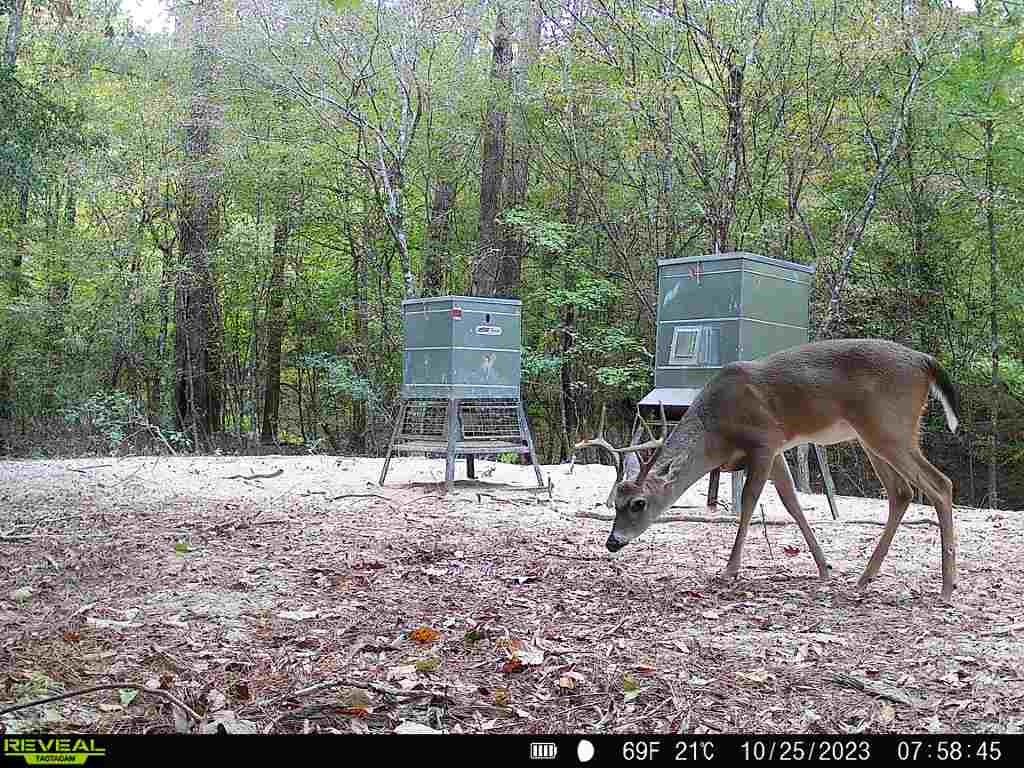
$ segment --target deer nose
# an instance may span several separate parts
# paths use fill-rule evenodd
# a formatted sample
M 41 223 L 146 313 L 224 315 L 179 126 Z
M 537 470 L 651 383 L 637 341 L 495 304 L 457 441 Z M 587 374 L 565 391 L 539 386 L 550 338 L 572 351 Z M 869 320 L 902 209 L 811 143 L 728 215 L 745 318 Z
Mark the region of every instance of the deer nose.
M 627 542 L 616 537 L 616 536 L 613 532 L 608 538 L 606 545 L 607 549 L 611 552 L 618 552 Z

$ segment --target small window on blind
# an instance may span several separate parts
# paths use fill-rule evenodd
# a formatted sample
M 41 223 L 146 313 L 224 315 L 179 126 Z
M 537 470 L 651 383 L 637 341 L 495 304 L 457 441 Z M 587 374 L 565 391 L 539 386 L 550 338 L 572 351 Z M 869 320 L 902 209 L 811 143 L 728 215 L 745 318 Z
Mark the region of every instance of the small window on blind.
M 696 365 L 698 361 L 698 350 L 701 333 L 699 328 L 675 327 L 670 350 L 669 363 L 673 365 Z

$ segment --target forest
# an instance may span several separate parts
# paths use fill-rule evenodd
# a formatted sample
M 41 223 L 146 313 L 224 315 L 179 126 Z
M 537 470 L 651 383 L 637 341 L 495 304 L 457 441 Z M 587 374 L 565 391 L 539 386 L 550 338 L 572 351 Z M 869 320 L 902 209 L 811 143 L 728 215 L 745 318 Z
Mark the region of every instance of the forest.
M 628 429 L 635 404 L 652 386 L 657 260 L 739 250 L 814 266 L 811 338 L 874 337 L 896 340 L 939 358 L 961 390 L 964 429 L 952 437 L 933 407 L 924 422 L 923 450 L 953 479 L 957 504 L 1005 509 L 1024 506 L 1024 258 L 1023 3 L 1005 0 L 204 0 L 158 6 L 159 24 L 118 0 L 0 0 L 4 44 L 0 84 L 0 452 L 11 457 L 287 452 L 382 456 L 395 419 L 402 376 L 402 300 L 447 294 L 510 297 L 523 301 L 523 392 L 539 454 L 547 465 L 566 461 L 606 406 L 621 437 Z M 880 489 L 862 453 L 830 448 L 833 475 L 843 494 L 877 496 Z

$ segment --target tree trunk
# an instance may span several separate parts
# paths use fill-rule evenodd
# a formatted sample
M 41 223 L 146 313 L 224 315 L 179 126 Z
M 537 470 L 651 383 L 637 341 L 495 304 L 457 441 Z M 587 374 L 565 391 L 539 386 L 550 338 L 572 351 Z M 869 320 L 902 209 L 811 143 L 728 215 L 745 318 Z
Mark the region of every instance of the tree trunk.
M 576 309 L 572 302 L 566 302 L 563 312 L 561 334 L 560 406 L 561 426 L 561 448 L 559 461 L 564 461 L 570 457 L 573 445 L 576 441 L 577 421 L 577 412 L 572 385 L 574 381 L 574 372 L 572 362 L 572 352 L 574 344 L 576 317 Z M 566 224 L 570 227 L 572 234 L 571 244 L 575 245 L 575 230 L 577 225 L 579 201 L 578 180 L 574 177 L 569 178 L 569 188 L 566 209 Z M 564 266 L 564 286 L 567 292 L 575 291 L 575 265 L 567 262 Z
M 440 169 L 433 182 L 433 192 L 428 221 L 423 273 L 422 295 L 427 297 L 442 295 L 450 291 L 455 292 L 451 287 L 449 239 L 458 192 L 456 180 L 456 170 L 461 165 L 467 147 L 450 135 L 440 150 Z M 453 79 L 456 83 L 460 81 L 466 66 L 472 58 L 480 34 L 480 20 L 487 0 L 475 0 L 465 6 L 462 19 L 464 29 L 455 64 Z M 449 88 L 446 92 L 444 107 L 448 113 L 456 115 L 453 120 L 463 119 L 455 88 Z
M 285 292 L 285 273 L 289 244 L 303 206 L 304 198 L 300 191 L 294 191 L 282 200 L 275 222 L 266 326 L 267 345 L 264 372 L 264 401 L 261 434 L 261 442 L 265 444 L 277 443 L 279 420 L 282 348 L 286 323 L 284 312 Z
M 147 417 L 150 424 L 159 427 L 162 423 L 161 414 L 163 406 L 163 365 L 165 360 L 170 312 L 170 297 L 174 268 L 174 242 L 166 243 L 158 242 L 157 246 L 162 254 L 162 264 L 160 282 L 158 292 L 158 301 L 160 314 L 156 348 L 156 357 L 150 375 L 149 400 L 147 407 Z
M 192 89 L 184 145 L 185 166 L 178 222 L 181 266 L 176 293 L 176 410 L 178 427 L 192 436 L 195 450 L 210 446 L 212 436 L 222 429 L 223 398 L 222 339 L 223 334 L 213 260 L 219 236 L 219 180 L 217 176 L 214 132 L 220 127 L 222 108 L 215 102 L 216 66 L 214 43 L 219 3 L 209 0 L 195 6 L 187 28 L 191 39 Z
M 13 0 L 8 11 L 8 19 L 3 58 L 4 69 L 13 70 L 16 65 L 25 8 L 27 0 Z
M 49 308 L 48 336 L 51 347 L 49 357 L 49 370 L 44 391 L 43 412 L 52 412 L 57 406 L 57 395 L 64 364 L 64 359 L 62 351 L 65 332 L 65 315 L 70 288 L 67 275 L 68 269 L 66 253 L 61 246 L 52 249 L 52 261 L 48 270 L 50 276 L 47 297 Z M 76 222 L 76 199 L 75 182 L 70 172 L 67 179 L 66 197 L 64 201 L 64 215 L 61 219 L 58 209 L 55 223 L 59 229 L 61 221 L 68 230 L 64 237 L 70 238 Z M 59 209 L 60 192 L 58 187 L 57 196 Z
M 499 3 L 495 25 L 491 79 L 491 97 L 488 117 L 484 129 L 481 175 L 479 237 L 478 252 L 472 262 L 471 293 L 478 296 L 495 296 L 502 254 L 502 244 L 497 219 L 501 212 L 501 194 L 504 176 L 507 111 L 507 96 L 511 74 L 511 51 L 507 13 L 504 3 Z
M 26 232 L 28 220 L 29 186 L 27 177 L 17 181 L 18 195 L 18 210 L 16 238 L 13 250 L 9 279 L 9 292 L 12 300 L 16 300 L 21 294 L 21 271 L 23 264 Z M 12 75 L 16 67 L 26 0 L 13 0 L 9 9 L 3 56 L 3 68 Z M 14 371 L 6 360 L 0 367 L 0 419 L 13 419 L 14 415 L 13 389 Z M 9 349 L 14 345 L 9 341 L 5 346 Z
M 535 60 L 540 42 L 542 16 L 539 2 L 534 0 L 530 3 L 525 29 L 521 37 L 519 54 L 515 61 L 512 83 L 511 156 L 506 191 L 503 204 L 507 208 L 516 208 L 526 204 L 528 191 L 530 148 L 526 116 L 525 95 L 529 70 Z M 522 265 L 528 246 L 522 237 L 512 232 L 507 232 L 498 267 L 494 295 L 509 298 L 519 297 Z
M 986 219 L 988 239 L 990 270 L 990 303 L 989 316 L 990 324 L 991 380 L 990 425 L 991 429 L 990 444 L 988 491 L 990 508 L 997 509 L 999 504 L 998 491 L 998 427 L 999 401 L 1001 393 L 999 367 L 999 293 L 998 289 L 999 271 L 995 216 L 995 188 L 993 168 L 993 156 L 994 128 L 992 119 L 984 122 L 985 136 L 986 166 L 985 172 L 986 190 Z
M 353 328 L 354 348 L 351 350 L 354 370 L 358 376 L 365 376 L 369 369 L 370 342 L 368 337 L 369 329 L 368 306 L 368 275 L 365 242 L 358 242 L 351 223 L 346 225 L 347 236 L 352 262 L 352 286 L 351 319 Z M 352 404 L 352 424 L 351 431 L 357 448 L 365 448 L 368 422 L 368 412 L 367 403 L 355 400 Z
M 713 245 L 713 252 L 718 253 L 728 250 L 731 244 L 731 229 L 736 214 L 740 181 L 746 171 L 745 144 L 743 112 L 743 93 L 745 70 L 745 62 L 739 64 L 735 63 L 736 51 L 730 48 L 726 55 L 724 64 L 728 73 L 728 89 L 726 95 L 726 105 L 728 120 L 726 151 L 728 163 L 721 185 L 719 196 L 720 200 L 716 218 Z
M 421 294 L 426 297 L 444 295 L 450 268 L 449 238 L 456 196 L 456 186 L 449 178 L 435 180 L 434 191 L 427 228 L 427 241 L 424 260 L 424 275 Z

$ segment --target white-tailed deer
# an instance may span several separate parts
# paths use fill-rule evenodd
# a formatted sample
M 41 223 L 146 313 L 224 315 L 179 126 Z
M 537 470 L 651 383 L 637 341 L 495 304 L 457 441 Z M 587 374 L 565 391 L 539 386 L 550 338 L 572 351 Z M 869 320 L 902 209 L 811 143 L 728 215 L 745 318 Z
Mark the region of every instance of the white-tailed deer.
M 800 528 L 823 580 L 830 576 L 825 558 L 799 505 L 783 451 L 803 443 L 829 445 L 858 439 L 888 495 L 889 509 L 886 527 L 857 585 L 862 589 L 877 573 L 913 495 L 912 486 L 918 486 L 934 504 L 940 526 L 943 599 L 949 599 L 956 585 L 956 541 L 952 513 L 952 483 L 921 454 L 918 438 L 919 425 L 931 392 L 943 406 L 948 427 L 955 433 L 959 422 L 958 396 L 950 378 L 933 357 L 885 340 L 850 339 L 816 342 L 794 347 L 754 361 L 728 364 L 704 388 L 671 433 L 662 408 L 662 435 L 641 444 L 616 449 L 603 438 L 604 413 L 598 437 L 575 444 L 576 450 L 593 445 L 607 450 L 615 460 L 617 475 L 614 497 L 615 519 L 606 547 L 613 553 L 641 534 L 695 482 L 715 468 L 747 470 L 747 479 L 742 492 L 739 528 L 724 575 L 737 576 L 753 510 L 767 480 L 771 477 L 785 507 Z M 636 474 L 625 478 L 623 455 L 653 449 L 651 456 L 637 465 Z

